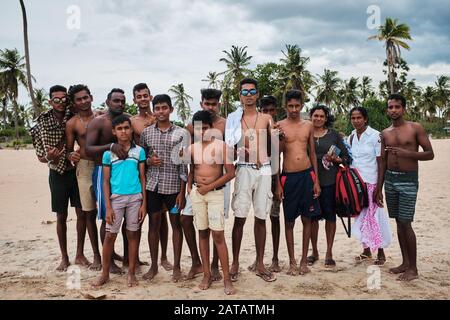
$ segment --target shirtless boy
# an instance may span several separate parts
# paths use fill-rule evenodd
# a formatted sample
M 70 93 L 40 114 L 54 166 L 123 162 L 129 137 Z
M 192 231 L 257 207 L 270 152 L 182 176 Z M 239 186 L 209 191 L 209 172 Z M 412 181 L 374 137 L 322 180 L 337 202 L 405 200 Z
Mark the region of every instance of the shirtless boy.
M 224 290 L 227 295 L 235 294 L 235 290 L 232 284 L 229 272 L 229 266 L 228 251 L 224 235 L 224 227 L 225 223 L 224 214 L 224 192 L 225 184 L 235 177 L 235 168 L 233 164 L 234 150 L 229 147 L 221 140 L 209 135 L 208 130 L 212 128 L 213 123 L 211 113 L 205 110 L 195 113 L 192 120 L 195 127 L 195 135 L 200 141 L 196 141 L 189 148 L 189 153 L 192 157 L 191 169 L 189 175 L 187 190 L 191 198 L 194 215 L 195 224 L 199 232 L 200 246 L 200 250 L 202 258 L 204 277 L 199 286 L 203 290 L 207 290 L 213 281 L 209 264 L 210 255 L 209 236 L 211 231 L 214 244 L 216 247 L 221 264 L 224 276 Z M 225 175 L 223 171 L 225 167 Z
M 320 208 L 318 200 L 321 191 L 319 183 L 313 131 L 313 126 L 310 121 L 302 120 L 300 116 L 304 101 L 302 93 L 297 90 L 290 90 L 285 94 L 287 118 L 279 122 L 281 129 L 284 134 L 284 138 L 280 143 L 280 149 L 283 154 L 283 171 L 281 175 L 281 179 L 277 179 L 277 197 L 283 200 L 283 206 L 285 218 L 285 229 L 290 265 L 288 272 L 289 275 L 297 275 L 298 271 L 302 275 L 311 271 L 307 266 L 307 258 L 309 243 L 311 236 L 311 218 L 320 215 Z M 294 251 L 294 238 L 293 231 L 296 219 L 300 214 L 303 226 L 302 257 L 298 269 Z
M 416 261 L 417 254 L 416 237 L 412 226 L 418 189 L 418 161 L 432 160 L 435 156 L 432 147 L 425 130 L 419 123 L 407 121 L 403 118 L 406 111 L 406 100 L 401 94 L 391 94 L 388 98 L 387 113 L 392 122 L 391 126 L 381 132 L 381 154 L 382 164 L 378 174 L 377 192 L 376 196 L 378 205 L 383 206 L 382 187 L 385 183 L 386 200 L 389 216 L 397 221 L 397 233 L 403 260 L 400 266 L 390 269 L 389 272 L 393 274 L 400 274 L 398 281 L 409 281 L 419 278 Z M 424 151 L 419 151 L 419 145 Z

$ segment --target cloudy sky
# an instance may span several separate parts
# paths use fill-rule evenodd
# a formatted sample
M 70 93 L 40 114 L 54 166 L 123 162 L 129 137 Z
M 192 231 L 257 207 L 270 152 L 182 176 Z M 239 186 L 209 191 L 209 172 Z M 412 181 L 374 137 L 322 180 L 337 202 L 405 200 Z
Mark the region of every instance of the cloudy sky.
M 92 90 L 96 106 L 104 101 L 107 93 L 112 87 L 122 87 L 127 93 L 127 100 L 131 101 L 133 84 L 147 81 L 153 94 L 164 93 L 174 84 L 184 83 L 187 93 L 194 97 L 192 108 L 197 109 L 201 88 L 207 84 L 201 81 L 209 71 L 223 71 L 226 65 L 218 60 L 224 56 L 221 50 L 229 50 L 231 45 L 248 46 L 248 53 L 253 56 L 251 67 L 267 62 L 278 62 L 285 44 L 298 44 L 310 59 L 309 69 L 314 74 L 322 73 L 325 68 L 339 71 L 340 78 L 368 75 L 373 78 L 375 83 L 384 78 L 381 65 L 386 56 L 382 44 L 375 41 L 367 41 L 367 37 L 377 32 L 367 23 L 372 21 L 373 11 L 367 12 L 370 5 L 378 6 L 382 22 L 388 15 L 410 25 L 413 39 L 410 52 L 403 50 L 402 56 L 411 65 L 410 78 L 415 78 L 420 85 L 433 84 L 438 74 L 450 75 L 450 2 L 446 0 L 424 1 L 355 1 L 249 0 L 242 2 L 227 0 L 210 1 L 202 0 L 127 0 L 71 0 L 37 1 L 25 0 L 28 12 L 30 47 L 32 72 L 37 80 L 36 86 L 47 89 L 54 84 L 86 83 Z M 23 53 L 22 22 L 19 0 L 2 0 L 0 15 L 0 48 L 17 48 Z M 80 17 L 78 26 L 76 18 L 78 11 Z

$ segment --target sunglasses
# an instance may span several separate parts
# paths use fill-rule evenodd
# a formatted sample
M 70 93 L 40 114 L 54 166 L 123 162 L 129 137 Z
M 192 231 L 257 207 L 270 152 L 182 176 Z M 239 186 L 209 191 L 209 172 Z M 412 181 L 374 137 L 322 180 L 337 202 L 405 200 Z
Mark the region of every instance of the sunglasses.
M 58 104 L 65 103 L 67 102 L 67 98 L 65 97 L 61 98 L 55 97 L 56 98 L 52 98 L 51 100 L 54 104 Z
M 242 96 L 246 96 L 250 95 L 252 96 L 256 95 L 258 91 L 256 90 L 258 89 L 249 89 L 251 90 L 246 89 L 242 89 L 240 92 L 240 93 Z

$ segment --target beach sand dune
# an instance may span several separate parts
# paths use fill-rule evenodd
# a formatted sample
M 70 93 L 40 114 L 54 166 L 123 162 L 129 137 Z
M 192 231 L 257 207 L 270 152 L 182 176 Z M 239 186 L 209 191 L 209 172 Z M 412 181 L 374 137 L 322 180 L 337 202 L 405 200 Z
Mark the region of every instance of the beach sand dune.
M 380 269 L 380 289 L 369 289 L 368 283 L 376 287 L 377 270 L 370 268 L 370 262 L 359 264 L 354 263 L 354 256 L 362 252 L 357 240 L 347 238 L 339 219 L 334 250 L 334 255 L 337 265 L 336 269 L 326 269 L 323 265 L 325 250 L 324 222 L 320 224 L 319 244 L 321 260 L 312 267 L 312 272 L 304 276 L 287 276 L 288 258 L 283 226 L 281 231 L 280 250 L 279 255 L 283 269 L 275 282 L 267 283 L 246 269 L 255 259 L 252 212 L 245 226 L 241 252 L 241 276 L 236 284 L 237 295 L 232 297 L 224 296 L 222 282 L 215 282 L 208 291 L 199 290 L 197 286 L 201 280 L 200 276 L 193 280 L 174 283 L 170 281 L 170 273 L 161 268 L 159 273 L 152 282 L 142 281 L 142 272 L 138 276 L 141 280 L 137 288 L 126 288 L 126 277 L 112 275 L 110 283 L 98 290 L 91 289 L 90 284 L 99 274 L 84 267 L 70 269 L 69 273 L 56 272 L 60 257 L 56 233 L 56 217 L 50 210 L 50 198 L 47 167 L 37 161 L 33 150 L 0 150 L 0 218 L 0 299 L 85 299 L 87 293 L 96 297 L 105 294 L 108 299 L 284 299 L 450 299 L 450 207 L 448 203 L 450 196 L 450 140 L 432 140 L 436 159 L 420 163 L 420 188 L 414 225 L 418 243 L 418 263 L 420 279 L 407 283 L 396 281 L 397 277 L 388 273 L 389 268 L 398 265 L 402 260 L 397 240 L 395 223 L 391 221 L 394 240 L 390 248 L 386 249 L 388 262 Z M 76 218 L 74 210 L 70 208 L 68 227 L 68 248 L 71 262 L 73 263 L 76 249 Z M 141 260 L 150 261 L 147 239 L 148 224 L 146 219 L 140 249 Z M 272 254 L 272 245 L 270 224 L 268 220 L 265 262 L 269 264 Z M 190 263 L 189 249 L 183 243 L 182 268 L 185 274 L 189 271 Z M 297 259 L 299 259 L 301 244 L 301 224 L 297 223 L 295 230 L 295 247 Z M 226 238 L 231 256 L 231 234 L 233 219 L 229 218 L 226 224 Z M 86 235 L 85 254 L 92 261 L 92 251 Z M 121 253 L 122 241 L 119 235 L 116 247 Z M 172 247 L 169 240 L 169 258 L 173 262 Z M 146 272 L 148 267 L 144 266 L 142 270 Z

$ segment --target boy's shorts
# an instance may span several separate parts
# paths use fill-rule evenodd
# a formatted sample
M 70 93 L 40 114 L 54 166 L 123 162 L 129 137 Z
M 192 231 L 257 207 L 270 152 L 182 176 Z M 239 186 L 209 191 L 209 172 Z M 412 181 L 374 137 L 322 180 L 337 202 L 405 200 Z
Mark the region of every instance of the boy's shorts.
M 81 158 L 77 165 L 76 170 L 76 175 L 77 179 L 82 210 L 87 212 L 92 211 L 96 209 L 96 200 L 93 188 L 93 181 L 92 177 L 95 165 L 93 161 L 82 159 Z
M 258 169 L 256 165 L 248 164 L 238 164 L 236 171 L 235 187 L 231 204 L 235 217 L 242 218 L 247 218 L 250 207 L 253 203 L 254 215 L 260 219 L 265 220 L 270 213 L 272 204 L 273 194 L 271 189 L 272 183 L 272 174 L 270 164 L 264 165 Z
M 51 202 L 52 212 L 59 213 L 67 211 L 68 207 L 69 199 L 72 207 L 81 208 L 78 186 L 76 178 L 75 170 L 70 170 L 65 172 L 61 176 L 56 170 L 50 169 L 49 172 L 49 185 L 51 193 Z
M 228 219 L 229 207 L 230 200 L 231 186 L 230 182 L 226 182 L 224 189 L 223 187 L 224 195 L 224 215 L 225 219 Z M 190 195 L 186 193 L 186 203 L 185 207 L 182 212 L 182 215 L 188 216 L 192 216 L 194 215 L 191 202 Z
M 103 173 L 102 166 L 100 165 L 96 165 L 93 172 L 92 177 L 92 182 L 94 190 L 96 200 L 98 215 L 98 219 L 105 220 L 106 216 L 106 205 L 104 197 L 103 188 Z
M 282 173 L 281 178 L 281 183 L 283 187 L 284 193 L 283 207 L 286 222 L 294 222 L 296 218 L 300 215 L 307 218 L 316 218 L 320 216 L 320 205 L 318 199 L 314 199 L 314 193 L 313 189 L 315 178 L 316 180 L 315 174 L 312 168 L 310 168 L 299 172 L 287 173 Z
M 121 227 L 122 221 L 125 217 L 126 225 L 126 230 L 134 232 L 139 230 L 139 210 L 142 204 L 142 193 L 130 195 L 124 195 L 112 194 L 110 198 L 111 202 L 111 205 L 115 215 L 114 223 L 111 225 L 107 223 L 106 226 L 106 231 L 110 233 L 119 233 Z
M 386 203 L 389 215 L 389 217 L 401 220 L 407 222 L 412 222 L 414 217 L 419 184 L 418 179 L 418 171 L 404 172 L 386 170 L 385 177 L 385 185 Z
M 160 212 L 164 212 L 168 210 L 170 214 L 174 214 L 169 211 L 175 206 L 178 193 L 170 194 L 161 194 L 157 192 L 146 190 L 147 194 L 147 212 L 150 214 Z
M 224 189 L 216 190 L 211 191 L 204 195 L 202 195 L 197 191 L 197 187 L 193 186 L 190 194 L 194 216 L 194 224 L 198 230 L 205 230 L 210 229 L 214 231 L 223 231 L 225 222 L 224 217 Z

